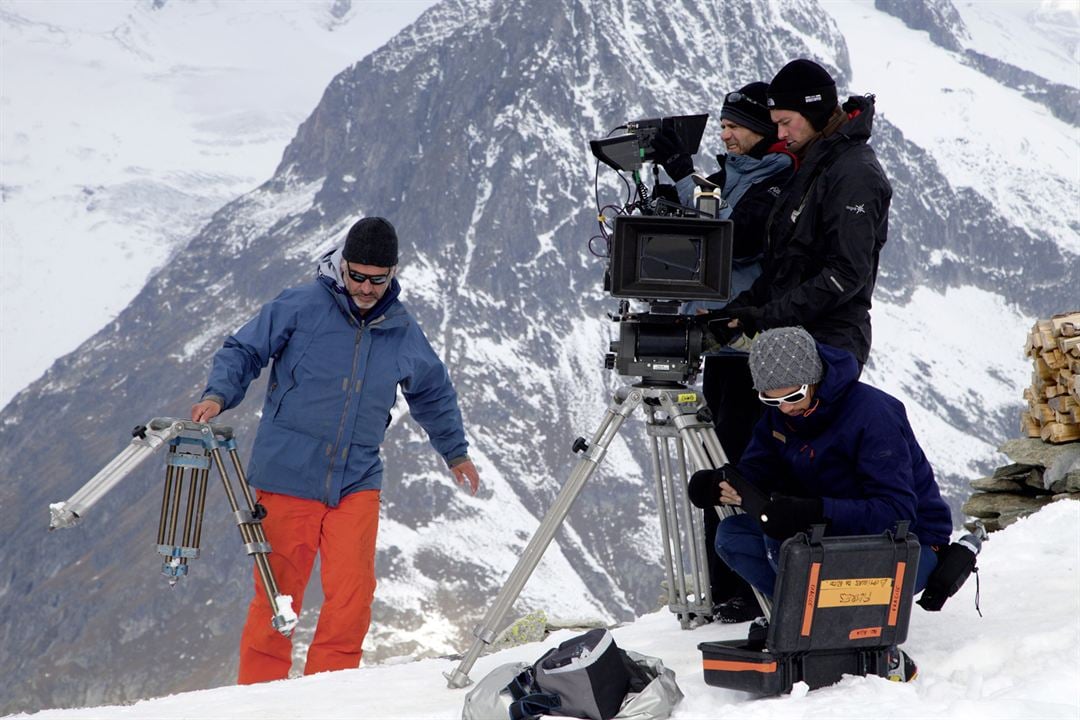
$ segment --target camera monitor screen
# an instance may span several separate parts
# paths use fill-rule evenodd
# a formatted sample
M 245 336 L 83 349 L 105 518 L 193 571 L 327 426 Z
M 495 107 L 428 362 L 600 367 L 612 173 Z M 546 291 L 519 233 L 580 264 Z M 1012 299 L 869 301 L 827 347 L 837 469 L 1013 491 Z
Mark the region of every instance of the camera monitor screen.
M 732 226 L 729 220 L 641 216 L 619 216 L 615 221 L 609 269 L 611 294 L 615 297 L 649 300 L 727 300 L 729 296 L 732 252 Z

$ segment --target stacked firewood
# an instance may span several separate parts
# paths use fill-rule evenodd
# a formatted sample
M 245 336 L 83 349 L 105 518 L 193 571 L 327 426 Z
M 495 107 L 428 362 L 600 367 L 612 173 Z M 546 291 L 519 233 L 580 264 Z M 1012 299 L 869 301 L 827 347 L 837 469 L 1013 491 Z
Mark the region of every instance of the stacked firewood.
M 991 476 L 970 482 L 974 492 L 962 508 L 964 513 L 975 518 L 990 531 L 1000 529 L 1056 500 L 1080 498 L 1080 311 L 1058 314 L 1047 320 L 1039 320 L 1028 335 L 1025 352 L 1033 361 L 1032 385 L 1023 391 L 1029 407 L 1022 412 L 1022 430 L 1027 437 L 1009 440 L 998 449 L 1010 459 L 1011 464 L 997 468 Z M 967 522 L 965 526 L 972 530 L 975 522 Z
M 1080 311 L 1058 314 L 1047 320 L 1039 320 L 1028 335 L 1025 354 L 1032 358 L 1034 366 L 1031 386 L 1023 392 L 1030 408 L 1022 412 L 1021 422 L 1023 431 L 1028 437 L 1041 438 L 1044 442 L 1061 443 L 1080 440 Z

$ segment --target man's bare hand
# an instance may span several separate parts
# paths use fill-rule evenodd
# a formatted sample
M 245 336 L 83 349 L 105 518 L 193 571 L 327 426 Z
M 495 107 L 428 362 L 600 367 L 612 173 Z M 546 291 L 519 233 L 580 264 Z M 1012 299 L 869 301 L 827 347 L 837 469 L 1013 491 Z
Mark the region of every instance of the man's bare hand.
M 192 408 L 191 413 L 191 419 L 196 422 L 206 423 L 221 413 L 222 407 L 216 400 L 208 399 L 195 404 Z
M 720 484 L 721 493 L 720 496 L 720 502 L 727 505 L 741 506 L 742 502 L 742 498 L 731 484 L 723 480 Z
M 479 487 L 480 480 L 478 472 L 475 466 L 470 459 L 451 468 L 451 470 L 457 483 L 463 486 L 468 482 L 472 495 L 476 495 Z

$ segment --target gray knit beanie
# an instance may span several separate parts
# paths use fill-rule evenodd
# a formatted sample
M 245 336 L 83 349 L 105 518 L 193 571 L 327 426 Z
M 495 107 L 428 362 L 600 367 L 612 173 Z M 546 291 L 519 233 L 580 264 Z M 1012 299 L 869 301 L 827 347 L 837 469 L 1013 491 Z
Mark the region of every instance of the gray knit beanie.
M 761 392 L 819 382 L 823 374 L 823 367 L 815 340 L 807 331 L 800 327 L 782 327 L 765 331 L 754 339 L 749 356 L 749 365 L 755 389 Z

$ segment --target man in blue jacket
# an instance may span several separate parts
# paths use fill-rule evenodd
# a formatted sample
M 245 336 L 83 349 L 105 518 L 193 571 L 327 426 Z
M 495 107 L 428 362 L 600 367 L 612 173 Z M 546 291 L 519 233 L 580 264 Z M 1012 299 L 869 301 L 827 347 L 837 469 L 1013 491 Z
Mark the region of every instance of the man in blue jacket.
M 456 481 L 476 493 L 480 478 L 470 458 L 455 391 L 445 368 L 411 314 L 398 299 L 398 238 L 391 223 L 373 216 L 354 223 L 343 246 L 321 258 L 315 281 L 283 292 L 226 341 L 214 357 L 208 385 L 190 417 L 202 423 L 239 404 L 252 380 L 273 360 L 266 396 L 249 467 L 249 479 L 267 513 L 262 525 L 273 550 L 269 557 L 281 594 L 292 596 L 298 614 L 316 554 L 321 554 L 321 578 L 325 597 L 304 674 L 358 667 L 370 619 L 375 583 L 374 559 L 383 468 L 379 452 L 399 385 L 415 420 L 425 429 L 435 450 L 443 457 Z M 272 609 L 257 583 L 241 639 L 239 682 L 245 684 L 287 678 L 291 663 L 292 643 L 271 626 Z
M 867 535 L 893 529 L 897 520 L 906 520 L 922 545 L 915 590 L 921 592 L 937 562 L 935 548 L 948 545 L 952 528 L 951 512 L 941 496 L 931 467 L 913 433 L 901 401 L 858 380 L 859 366 L 852 353 L 816 342 L 806 330 L 795 326 L 764 331 L 753 343 L 749 361 L 754 384 L 767 408 L 741 460 L 734 466 L 741 480 L 729 477 L 725 468 L 696 472 L 691 481 L 691 497 L 698 506 L 743 505 L 743 495 L 763 493 L 768 496 L 758 516 L 743 513 L 723 520 L 717 532 L 716 551 L 730 566 L 766 596 L 773 595 L 780 543 L 785 539 L 816 524 L 826 523 L 828 535 Z M 739 491 L 741 481 L 754 486 Z

